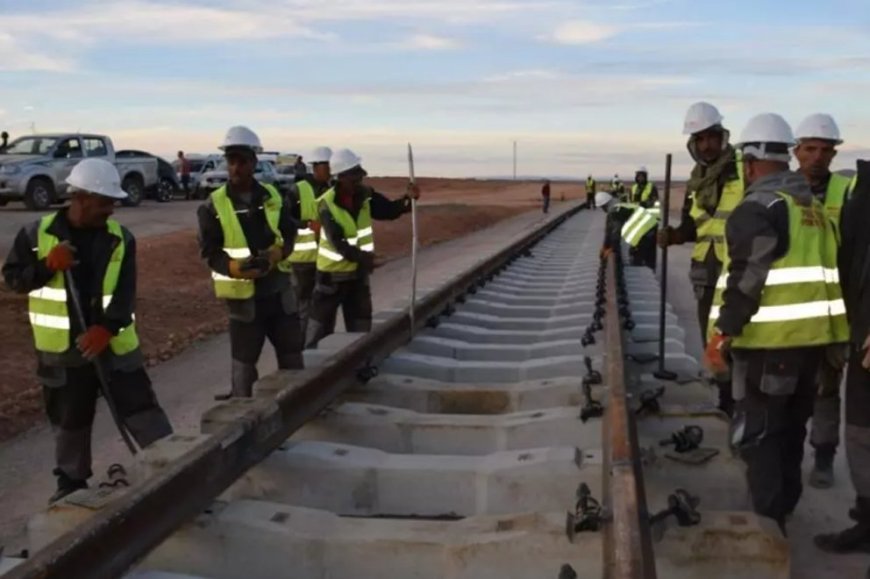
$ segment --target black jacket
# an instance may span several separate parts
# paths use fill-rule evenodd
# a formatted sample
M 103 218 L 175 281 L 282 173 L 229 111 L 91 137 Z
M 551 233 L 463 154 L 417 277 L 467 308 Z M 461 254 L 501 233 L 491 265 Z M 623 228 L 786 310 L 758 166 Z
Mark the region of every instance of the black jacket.
M 102 325 L 114 334 L 132 323 L 136 297 L 136 242 L 132 234 L 122 226 L 125 248 L 124 258 L 121 264 L 117 287 L 108 308 L 104 310 L 102 304 L 102 283 L 112 254 L 119 242 L 117 237 L 109 233 L 107 228 L 92 230 L 72 230 L 67 217 L 67 209 L 61 209 L 47 231 L 62 241 L 70 241 L 76 249 L 75 257 L 79 263 L 71 271 L 82 303 L 87 326 Z M 55 275 L 37 255 L 39 220 L 21 229 L 17 235 L 2 270 L 3 277 L 8 287 L 18 293 L 25 294 L 45 286 Z M 84 363 L 75 348 L 71 348 L 65 360 L 58 360 L 58 356 L 40 354 L 40 360 L 47 365 L 76 365 Z M 68 309 L 71 319 L 71 336 L 77 336 L 84 330 L 75 318 L 68 291 Z
M 842 240 L 840 248 L 839 263 L 840 276 L 853 343 L 861 345 L 870 332 L 870 229 L 868 225 L 870 213 L 870 161 L 863 160 L 857 162 L 858 178 L 856 185 L 841 214 L 841 228 Z
M 250 204 L 246 203 L 231 191 L 231 185 L 227 186 L 228 195 L 234 207 L 252 255 L 265 250 L 275 244 L 275 235 L 267 223 L 263 203 L 269 196 L 268 191 L 257 182 Z M 210 269 L 225 276 L 229 275 L 229 255 L 223 250 L 224 244 L 223 230 L 211 199 L 199 207 L 198 212 L 200 250 Z M 267 275 L 255 281 L 255 297 L 269 297 L 290 287 L 290 277 L 285 273 L 274 270 Z M 284 202 L 279 219 L 278 228 L 283 238 L 284 256 L 292 253 L 297 230 L 297 223 L 292 215 L 290 207 Z
M 355 220 L 366 198 L 371 198 L 370 205 L 372 220 L 395 220 L 411 210 L 410 198 L 406 196 L 396 200 L 391 200 L 369 187 L 362 185 L 355 191 L 352 207 L 344 207 Z M 322 204 L 319 212 L 321 227 L 321 235 L 326 235 L 336 251 L 349 261 L 359 263 L 365 260 L 366 253 L 346 241 L 343 229 L 333 218 L 327 206 Z M 338 204 L 338 196 L 336 192 L 336 201 Z

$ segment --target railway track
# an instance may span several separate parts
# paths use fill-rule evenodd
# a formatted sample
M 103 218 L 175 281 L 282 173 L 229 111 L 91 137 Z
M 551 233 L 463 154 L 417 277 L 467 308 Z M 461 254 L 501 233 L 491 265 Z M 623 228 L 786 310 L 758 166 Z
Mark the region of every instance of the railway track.
M 605 216 L 574 209 L 482 260 L 477 266 L 423 296 L 416 310 L 417 329 L 402 310 L 383 313 L 370 335 L 336 334 L 308 356 L 306 371 L 277 373 L 260 381 L 255 399 L 228 401 L 203 415 L 201 436 L 175 436 L 151 448 L 129 474 L 133 487 L 116 486 L 78 493 L 30 521 L 31 556 L 4 575 L 4 579 L 112 577 L 292 578 L 591 578 L 788 577 L 788 546 L 773 523 L 751 514 L 741 466 L 728 449 L 728 424 L 714 409 L 714 391 L 697 379 L 698 364 L 683 353 L 683 332 L 672 312 L 666 315 L 665 365 L 679 375 L 676 382 L 655 380 L 660 290 L 650 269 L 623 266 L 618 256 L 599 261 Z

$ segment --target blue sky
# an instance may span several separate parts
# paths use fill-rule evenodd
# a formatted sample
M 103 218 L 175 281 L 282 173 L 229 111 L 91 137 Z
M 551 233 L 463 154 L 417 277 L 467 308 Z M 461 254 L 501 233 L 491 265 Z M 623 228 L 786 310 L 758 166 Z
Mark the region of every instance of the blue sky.
M 694 0 L 309 0 L 110 1 L 2 0 L 0 7 L 0 125 L 15 135 L 31 131 L 85 130 L 110 134 L 118 146 L 144 148 L 166 156 L 177 150 L 212 152 L 230 124 L 247 124 L 259 133 L 267 149 L 303 152 L 320 144 L 354 147 L 373 174 L 403 174 L 405 142 L 414 142 L 420 175 L 485 176 L 511 173 L 513 139 L 519 142 L 519 173 L 544 175 L 629 174 L 641 163 L 660 176 L 665 152 L 674 152 L 677 176 L 685 174 L 691 165 L 680 129 L 685 109 L 696 100 L 708 100 L 719 106 L 736 141 L 745 121 L 757 112 L 778 111 L 794 125 L 811 112 L 829 112 L 837 118 L 846 141 L 836 162 L 841 168 L 870 155 L 870 4 L 866 0 L 701 2 Z

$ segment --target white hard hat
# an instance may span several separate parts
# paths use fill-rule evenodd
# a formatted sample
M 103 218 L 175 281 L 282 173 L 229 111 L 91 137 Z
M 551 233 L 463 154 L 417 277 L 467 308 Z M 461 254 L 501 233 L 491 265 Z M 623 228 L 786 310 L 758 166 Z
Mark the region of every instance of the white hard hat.
M 326 163 L 330 162 L 332 154 L 332 150 L 328 147 L 322 146 L 314 149 L 311 153 L 307 158 L 310 164 L 314 164 L 319 163 Z
M 342 173 L 361 166 L 362 159 L 349 149 L 339 149 L 333 153 L 330 159 L 331 170 L 334 175 L 339 175 Z
M 794 138 L 791 128 L 782 116 L 774 113 L 762 113 L 751 118 L 741 134 L 740 141 L 737 145 L 745 155 L 750 155 L 758 159 L 787 162 L 791 159 L 787 149 L 794 145 Z M 783 153 L 783 147 L 770 147 L 767 145 L 785 145 Z
M 607 192 L 599 192 L 595 194 L 595 202 L 598 207 L 606 208 L 615 198 Z
M 636 171 L 636 173 L 642 173 L 647 174 L 648 172 L 647 168 L 644 166 L 640 166 Z
M 684 120 L 683 134 L 687 135 L 691 135 L 721 124 L 723 118 L 716 107 L 706 102 L 701 101 L 693 104 L 689 107 Z
M 223 142 L 218 148 L 224 152 L 227 148 L 234 147 L 243 147 L 251 150 L 257 154 L 262 152 L 263 150 L 259 137 L 250 129 L 244 126 L 235 126 L 230 128 L 227 132 Z
M 832 141 L 837 145 L 842 144 L 839 127 L 831 115 L 821 113 L 817 113 L 808 116 L 798 125 L 795 136 L 798 141 L 805 139 L 820 139 Z
M 78 190 L 114 199 L 125 199 L 128 195 L 121 188 L 121 181 L 120 176 L 115 166 L 104 159 L 91 158 L 82 160 L 74 166 L 66 180 L 68 185 Z

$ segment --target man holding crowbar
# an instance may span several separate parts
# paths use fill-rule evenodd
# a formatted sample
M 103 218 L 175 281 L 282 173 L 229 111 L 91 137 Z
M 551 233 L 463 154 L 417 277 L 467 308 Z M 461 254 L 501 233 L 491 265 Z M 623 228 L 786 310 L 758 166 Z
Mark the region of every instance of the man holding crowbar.
M 130 451 L 136 453 L 131 437 L 142 448 L 172 433 L 172 427 L 158 403 L 146 371 L 135 326 L 136 260 L 135 237 L 111 217 L 115 202 L 126 197 L 116 168 L 104 159 L 85 159 L 73 168 L 67 181 L 73 196 L 69 206 L 29 224 L 19 232 L 2 271 L 6 283 L 13 291 L 29 294 L 28 311 L 38 358 L 37 376 L 42 385 L 46 409 L 55 434 L 57 491 L 50 500 L 55 502 L 86 485 L 91 475 L 91 434 L 98 396 L 101 392 Z

